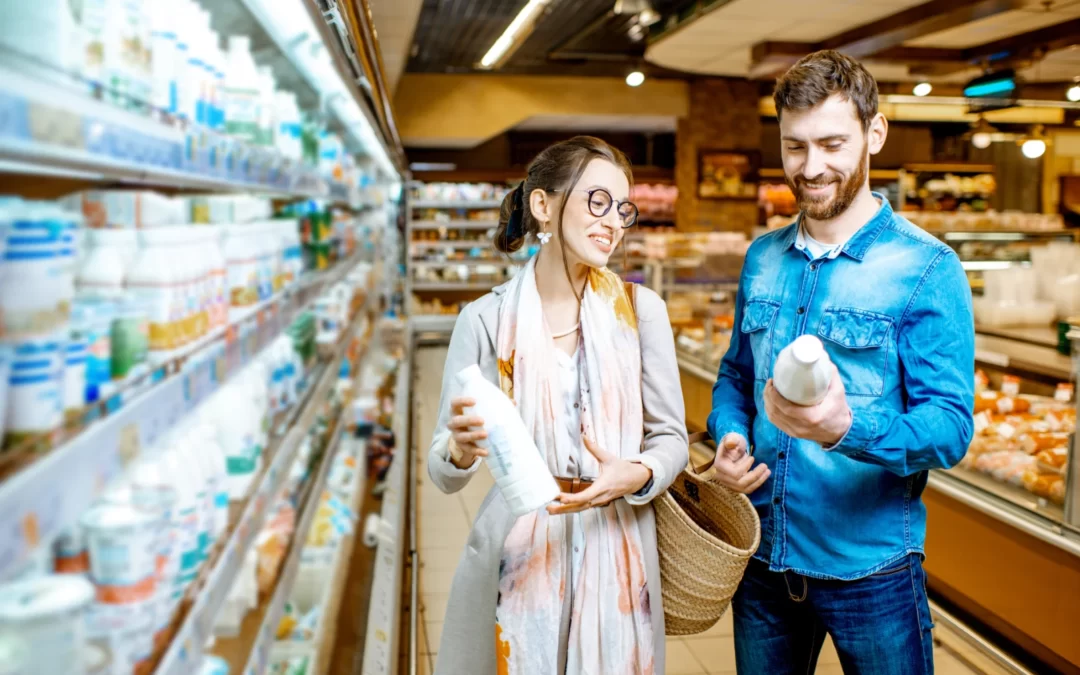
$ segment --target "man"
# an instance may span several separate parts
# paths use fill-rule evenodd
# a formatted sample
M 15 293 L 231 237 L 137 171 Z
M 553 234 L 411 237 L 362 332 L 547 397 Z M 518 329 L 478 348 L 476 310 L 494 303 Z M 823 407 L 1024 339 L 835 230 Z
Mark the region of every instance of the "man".
M 737 296 L 735 330 L 715 384 L 709 430 L 720 446 L 715 465 L 719 482 L 750 495 L 762 521 L 762 542 L 733 601 L 738 672 L 745 675 L 777 675 L 812 672 L 826 634 L 831 635 L 846 673 L 878 675 L 933 673 L 931 626 L 922 565 L 926 511 L 921 499 L 929 470 L 953 466 L 964 455 L 973 430 L 974 331 L 969 284 L 956 254 L 893 211 L 887 200 L 869 189 L 869 158 L 883 148 L 889 124 L 878 110 L 877 84 L 861 64 L 835 51 L 808 55 L 778 80 L 774 95 L 780 125 L 785 175 L 802 211 L 796 223 L 757 239 L 748 251 Z M 800 407 L 780 397 L 769 378 L 779 350 L 804 333 L 820 337 L 835 368 L 828 394 L 818 406 Z

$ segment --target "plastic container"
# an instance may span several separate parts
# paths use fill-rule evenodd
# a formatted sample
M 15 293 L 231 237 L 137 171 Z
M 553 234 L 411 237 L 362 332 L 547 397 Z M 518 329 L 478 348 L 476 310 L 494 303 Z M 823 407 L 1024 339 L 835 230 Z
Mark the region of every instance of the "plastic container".
M 62 379 L 66 333 L 58 333 L 44 338 L 19 342 L 15 344 L 9 381 L 6 429 L 6 438 L 15 442 L 29 435 L 46 434 L 59 428 L 63 419 Z
M 84 674 L 83 657 L 86 648 L 85 613 L 93 601 L 95 588 L 81 577 L 65 575 L 49 575 L 6 585 L 0 593 L 0 634 L 10 635 L 14 642 L 23 644 L 32 657 L 22 675 Z
M 66 324 L 74 294 L 74 280 L 75 240 L 72 220 L 62 211 L 52 204 L 24 203 L 7 206 L 6 210 L 11 220 L 8 224 L 6 242 L 0 266 L 0 314 L 3 320 L 2 332 L 8 339 L 43 335 L 56 330 Z
M 519 517 L 535 511 L 551 503 L 559 494 L 558 486 L 514 405 L 499 388 L 484 378 L 478 365 L 472 365 L 459 372 L 455 377 L 463 395 L 477 401 L 468 413 L 482 417 L 489 438 L 478 444 L 489 450 L 488 465 L 513 515 Z
M 64 412 L 68 415 L 77 415 L 86 404 L 87 377 L 87 344 L 85 335 L 76 334 L 73 330 L 65 349 L 65 360 L 63 374 L 63 380 L 62 399 Z
M 230 306 L 235 307 L 249 306 L 257 303 L 259 298 L 258 243 L 251 226 L 245 225 L 227 226 L 224 251 L 228 267 L 228 279 Z
M 14 351 L 11 345 L 0 343 L 0 443 L 4 437 L 8 406 L 8 394 L 12 363 L 14 355 Z
M 186 455 L 178 450 L 175 442 L 170 442 L 161 460 L 161 469 L 170 479 L 177 492 L 177 507 L 176 511 L 177 533 L 176 550 L 178 554 L 178 568 L 172 587 L 174 602 L 179 602 L 187 588 L 196 579 L 202 558 L 201 542 L 205 539 L 203 535 L 204 515 L 203 507 L 198 498 L 197 476 Z
M 76 525 L 64 530 L 55 541 L 53 546 L 54 560 L 54 569 L 57 574 L 64 574 L 87 575 L 90 570 L 88 553 L 85 535 L 80 526 Z
M 105 503 L 91 508 L 79 521 L 86 535 L 91 571 L 90 576 L 96 587 L 98 602 L 104 604 L 134 604 L 154 601 L 155 594 L 156 574 L 156 518 L 130 505 Z
M 250 38 L 246 36 L 228 36 L 228 67 L 225 88 L 225 129 L 228 134 L 248 143 L 257 143 L 259 136 L 259 104 L 261 95 L 259 76 L 253 59 L 250 52 Z
M 85 398 L 87 403 L 94 403 L 100 399 L 102 390 L 112 379 L 112 342 L 111 337 L 112 323 L 116 313 L 116 304 L 112 301 L 97 299 L 80 299 L 74 304 L 72 312 L 72 328 L 77 327 L 85 332 L 86 348 L 86 369 L 85 373 L 86 383 Z
M 148 303 L 130 295 L 117 303 L 110 333 L 111 351 L 111 375 L 114 380 L 122 379 L 147 362 L 150 338 L 150 324 L 148 320 Z
M 140 251 L 128 275 L 127 286 L 132 295 L 141 301 L 146 309 L 149 326 L 149 351 L 167 351 L 183 345 L 182 331 L 180 326 L 186 304 L 182 284 L 182 273 L 176 250 L 184 242 L 180 228 L 159 228 L 139 231 Z
M 773 383 L 778 393 L 790 402 L 804 406 L 812 406 L 821 402 L 826 396 L 833 373 L 827 352 L 819 339 L 811 335 L 804 335 L 799 337 L 781 351 L 774 365 Z
M 84 297 L 119 298 L 124 294 L 125 273 L 137 254 L 137 239 L 135 230 L 105 229 L 89 230 L 87 237 L 88 252 L 76 276 L 76 284 L 79 294 Z
M 91 645 L 105 654 L 106 661 L 110 664 L 108 672 L 115 675 L 126 674 L 143 675 L 148 672 L 153 652 L 156 604 L 151 601 L 122 605 L 96 603 L 90 607 L 86 617 L 87 637 Z
M 45 82 L 71 90 L 78 90 L 82 64 L 80 28 L 71 3 L 64 0 L 40 0 L 33 2 L 14 2 L 4 3 L 4 18 L 0 25 L 0 48 L 12 56 L 5 57 L 19 72 L 32 77 L 37 81 Z

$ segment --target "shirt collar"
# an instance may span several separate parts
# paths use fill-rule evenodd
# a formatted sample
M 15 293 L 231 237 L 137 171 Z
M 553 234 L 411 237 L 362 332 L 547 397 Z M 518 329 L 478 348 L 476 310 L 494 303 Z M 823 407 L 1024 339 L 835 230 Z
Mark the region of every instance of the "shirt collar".
M 874 197 L 879 200 L 880 206 L 875 215 L 851 237 L 839 252 L 834 251 L 830 258 L 842 253 L 856 260 L 861 261 L 870 247 L 893 218 L 894 212 L 887 198 L 882 194 L 873 192 Z M 802 214 L 800 213 L 796 221 L 789 229 L 784 242 L 784 249 L 787 250 L 796 245 L 797 240 L 805 247 L 801 237 L 802 223 Z

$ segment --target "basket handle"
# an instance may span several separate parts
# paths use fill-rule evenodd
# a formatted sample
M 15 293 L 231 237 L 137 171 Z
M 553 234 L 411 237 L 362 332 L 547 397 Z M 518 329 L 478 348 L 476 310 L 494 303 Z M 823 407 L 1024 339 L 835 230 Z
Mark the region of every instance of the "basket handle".
M 691 472 L 700 477 L 706 480 L 712 476 L 706 475 L 712 468 L 716 453 L 716 444 L 707 432 L 699 432 L 690 434 L 688 441 L 690 446 L 697 444 L 705 444 L 712 448 L 714 452 L 714 457 L 706 462 L 697 466 L 690 464 L 688 468 Z

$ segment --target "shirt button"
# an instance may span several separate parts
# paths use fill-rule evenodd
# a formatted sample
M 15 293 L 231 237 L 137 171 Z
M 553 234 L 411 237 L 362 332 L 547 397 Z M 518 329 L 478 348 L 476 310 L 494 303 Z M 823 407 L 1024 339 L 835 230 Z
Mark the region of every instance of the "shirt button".
M 800 315 L 804 314 L 805 310 L 805 308 L 803 307 L 798 307 L 797 310 L 797 314 Z
M 816 270 L 817 265 L 815 264 L 811 264 L 808 268 L 812 271 Z
M 780 504 L 781 500 L 779 497 L 774 497 L 773 500 L 773 504 L 778 505 Z
M 784 459 L 786 456 L 786 452 L 780 452 L 778 455 L 779 459 Z
M 575 403 L 574 406 L 575 409 L 578 409 L 579 407 L 579 403 Z

